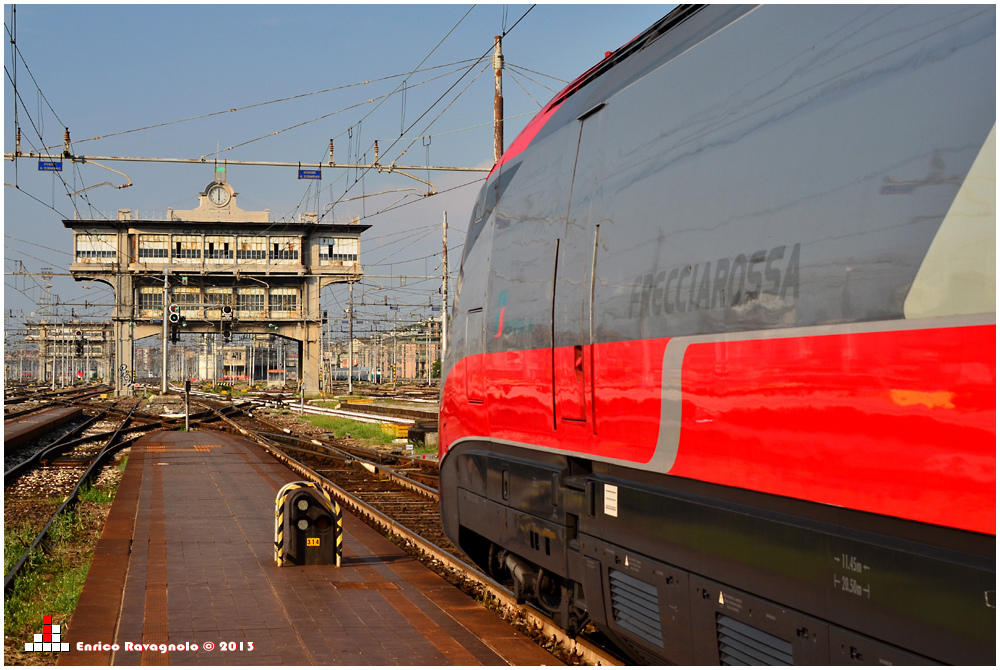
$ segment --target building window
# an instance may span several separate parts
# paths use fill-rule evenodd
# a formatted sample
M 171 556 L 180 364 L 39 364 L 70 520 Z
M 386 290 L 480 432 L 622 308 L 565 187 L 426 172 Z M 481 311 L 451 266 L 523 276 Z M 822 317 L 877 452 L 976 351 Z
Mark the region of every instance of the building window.
M 358 262 L 359 238 L 331 238 L 327 237 L 319 239 L 319 262 L 335 261 L 344 262 Z
M 265 309 L 265 296 L 262 288 L 259 292 L 240 292 L 237 296 L 237 310 L 242 313 L 257 312 L 263 312 Z
M 271 312 L 293 312 L 297 311 L 298 296 L 296 289 L 272 289 L 269 302 L 269 308 Z
M 300 238 L 288 236 L 277 237 L 273 235 L 270 239 L 269 252 L 269 261 L 293 260 L 296 261 L 299 259 L 299 252 Z
M 174 235 L 172 241 L 173 259 L 201 259 L 201 239 L 199 236 L 179 235 Z
M 221 308 L 225 305 L 233 306 L 233 293 L 231 288 L 209 288 L 205 290 L 204 297 L 207 309 L 213 310 L 213 314 L 207 315 L 211 318 L 219 318 L 221 315 Z
M 172 297 L 174 303 L 177 304 L 180 310 L 186 312 L 196 311 L 201 308 L 202 298 L 201 293 L 199 289 L 187 289 L 179 288 L 174 290 Z
M 249 249 L 240 249 L 237 253 L 237 259 L 265 260 L 265 250 Z
M 169 258 L 169 235 L 140 235 L 139 240 L 138 257 L 141 259 L 148 259 Z
M 138 251 L 138 256 L 141 258 L 168 258 L 168 250 L 165 248 L 152 248 L 140 247 Z
M 267 237 L 248 237 L 240 236 L 236 256 L 238 260 L 267 260 Z
M 90 234 L 80 233 L 75 236 L 77 261 L 84 262 L 94 259 L 113 259 L 117 257 L 117 253 L 116 249 L 117 239 L 116 235 L 110 234 Z
M 138 307 L 140 311 L 153 311 L 162 312 L 163 308 L 163 294 L 161 288 L 156 288 L 144 287 L 140 289 L 139 300 L 139 305 Z
M 218 236 L 205 236 L 205 258 L 219 260 L 232 260 L 235 256 L 235 238 Z

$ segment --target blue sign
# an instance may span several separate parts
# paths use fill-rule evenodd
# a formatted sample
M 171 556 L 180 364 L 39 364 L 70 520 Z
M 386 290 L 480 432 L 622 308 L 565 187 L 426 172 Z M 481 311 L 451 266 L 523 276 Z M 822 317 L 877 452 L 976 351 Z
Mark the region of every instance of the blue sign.
M 41 159 L 38 163 L 38 171 L 55 171 L 59 172 L 63 171 L 63 165 L 62 161 L 41 161 Z
M 298 179 L 309 179 L 320 180 L 322 177 L 320 169 L 299 169 L 298 174 Z

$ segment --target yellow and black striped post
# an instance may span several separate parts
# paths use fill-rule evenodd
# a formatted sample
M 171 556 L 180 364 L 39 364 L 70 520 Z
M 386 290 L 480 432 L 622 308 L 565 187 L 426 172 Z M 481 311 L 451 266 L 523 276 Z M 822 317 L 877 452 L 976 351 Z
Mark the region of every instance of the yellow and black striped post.
M 335 563 L 336 567 L 341 568 L 343 543 L 343 525 L 342 512 L 338 502 L 333 501 L 333 507 L 335 527 L 334 529 L 335 537 Z
M 284 509 L 289 490 L 298 487 L 299 482 L 293 482 L 286 485 L 279 490 L 275 500 L 275 521 L 274 544 L 274 557 L 276 562 L 279 567 L 283 565 L 284 559 L 284 539 L 283 535 L 284 525 Z

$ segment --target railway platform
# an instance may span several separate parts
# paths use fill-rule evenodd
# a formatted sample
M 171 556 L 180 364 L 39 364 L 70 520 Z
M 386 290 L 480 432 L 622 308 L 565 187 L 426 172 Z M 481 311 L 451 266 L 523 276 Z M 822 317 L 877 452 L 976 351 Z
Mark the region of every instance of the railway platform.
M 55 408 L 42 409 L 37 412 L 5 420 L 4 425 L 4 450 L 12 449 L 20 446 L 40 435 L 82 415 L 82 409 L 75 407 L 53 407 Z
M 63 637 L 72 651 L 59 653 L 58 665 L 557 665 L 559 661 L 356 518 L 345 513 L 342 566 L 276 566 L 273 556 L 274 498 L 280 487 L 299 478 L 253 443 L 221 432 L 157 432 L 144 436 L 132 448 L 125 473 L 88 574 L 80 600 Z

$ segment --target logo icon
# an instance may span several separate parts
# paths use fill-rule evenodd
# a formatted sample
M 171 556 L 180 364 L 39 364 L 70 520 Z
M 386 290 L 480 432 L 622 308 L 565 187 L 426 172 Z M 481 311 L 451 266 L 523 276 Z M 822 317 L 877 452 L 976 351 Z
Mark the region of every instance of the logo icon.
M 496 334 L 492 337 L 497 338 L 501 337 L 503 329 L 503 313 L 506 308 L 505 306 L 507 302 L 507 290 L 502 290 L 500 293 L 497 306 L 501 308 L 498 317 L 498 326 Z
M 34 634 L 34 641 L 30 643 L 25 643 L 25 652 L 49 652 L 70 651 L 70 643 L 61 641 L 61 626 L 53 624 L 51 616 L 47 615 L 43 617 L 43 632 Z

